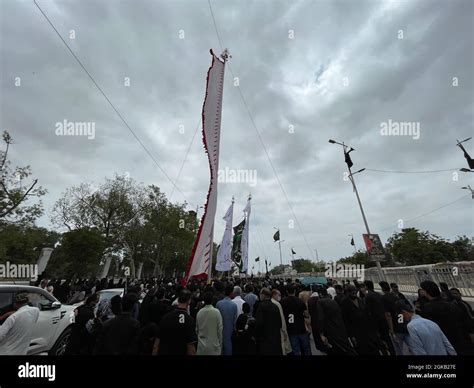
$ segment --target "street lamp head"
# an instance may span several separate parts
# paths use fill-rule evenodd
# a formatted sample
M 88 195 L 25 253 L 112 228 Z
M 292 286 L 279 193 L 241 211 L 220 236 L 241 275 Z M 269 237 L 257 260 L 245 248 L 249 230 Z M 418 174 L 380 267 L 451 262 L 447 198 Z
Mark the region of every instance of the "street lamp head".
M 461 187 L 461 189 L 468 189 L 468 187 L 464 186 L 465 187 Z
M 336 143 L 336 141 L 331 139 L 329 139 L 329 143 L 334 144 Z

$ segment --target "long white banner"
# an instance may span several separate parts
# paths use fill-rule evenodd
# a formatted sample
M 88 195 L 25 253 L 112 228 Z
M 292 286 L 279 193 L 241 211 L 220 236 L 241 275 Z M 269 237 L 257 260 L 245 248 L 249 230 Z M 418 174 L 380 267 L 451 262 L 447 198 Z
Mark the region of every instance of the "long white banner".
M 217 201 L 217 183 L 221 119 L 224 75 L 225 62 L 221 61 L 211 50 L 212 62 L 207 74 L 207 84 L 205 97 L 202 112 L 202 123 L 203 127 L 202 131 L 205 150 L 208 156 L 210 171 L 210 184 L 204 212 L 192 252 L 187 265 L 186 273 L 183 283 L 187 283 L 191 277 L 207 278 L 210 267 L 210 260 L 212 247 L 213 231 Z

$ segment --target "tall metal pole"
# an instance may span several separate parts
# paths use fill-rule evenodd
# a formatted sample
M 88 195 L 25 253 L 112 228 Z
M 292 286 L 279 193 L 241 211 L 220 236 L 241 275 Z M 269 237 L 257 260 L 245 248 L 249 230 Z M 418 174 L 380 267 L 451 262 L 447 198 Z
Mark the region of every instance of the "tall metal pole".
M 280 259 L 280 263 L 281 267 L 283 265 L 282 262 L 282 258 L 281 243 L 281 235 L 278 237 L 280 237 L 278 241 L 279 243 L 279 247 Z
M 369 227 L 363 208 L 357 188 L 354 177 L 352 174 L 351 168 L 348 165 L 349 177 L 349 178 L 352 184 L 359 206 L 367 233 L 370 236 L 371 233 Z M 380 277 L 384 280 L 385 278 L 379 259 L 375 259 L 376 264 Z M 345 154 L 346 146 L 343 143 L 343 150 L 345 156 Z

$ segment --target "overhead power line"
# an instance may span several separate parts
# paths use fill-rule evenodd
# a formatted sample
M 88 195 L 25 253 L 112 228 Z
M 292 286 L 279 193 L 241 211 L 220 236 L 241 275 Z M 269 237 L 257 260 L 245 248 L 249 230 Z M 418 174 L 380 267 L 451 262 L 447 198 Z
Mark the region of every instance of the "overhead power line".
M 387 170 L 373 169 L 367 168 L 364 170 L 368 171 L 386 173 L 393 173 L 414 174 L 420 174 L 433 173 L 444 172 L 453 171 L 457 171 L 460 169 L 458 168 L 447 169 L 435 170 L 431 170 L 411 171 L 389 170 Z
M 414 221 L 431 214 L 456 203 L 467 197 L 471 197 L 471 194 L 467 194 L 453 201 L 446 204 L 440 206 L 434 209 L 415 217 L 405 220 L 403 220 L 404 224 L 410 222 Z M 391 229 L 393 230 L 393 226 L 391 226 L 386 228 L 378 230 L 378 232 L 382 232 Z
M 313 257 L 313 252 L 309 245 L 300 223 L 296 215 L 290 202 L 287 194 L 284 188 L 273 163 L 268 152 L 262 137 L 259 131 L 252 114 L 246 101 L 242 91 L 240 85 L 237 86 L 238 91 L 244 106 L 248 114 L 249 118 L 256 133 L 269 163 L 272 169 L 278 183 L 282 191 L 290 210 L 295 221 L 308 249 L 310 253 L 311 257 Z M 213 21 L 214 27 L 219 44 L 222 52 L 224 51 L 224 47 L 218 30 L 217 25 L 212 7 L 210 0 L 208 0 L 209 7 L 211 16 Z M 235 76 L 230 65 L 231 64 L 227 64 L 231 73 L 233 78 L 235 78 Z
M 36 6 L 49 24 L 74 58 L 87 75 L 98 90 L 103 96 L 112 108 L 123 123 L 156 166 L 163 174 L 172 185 L 183 197 L 186 202 L 187 202 L 184 194 L 161 166 L 156 159 L 144 144 L 119 111 L 112 102 L 104 91 L 99 85 L 91 74 L 86 68 L 82 62 L 67 43 L 51 21 L 46 14 L 35 0 L 33 0 Z

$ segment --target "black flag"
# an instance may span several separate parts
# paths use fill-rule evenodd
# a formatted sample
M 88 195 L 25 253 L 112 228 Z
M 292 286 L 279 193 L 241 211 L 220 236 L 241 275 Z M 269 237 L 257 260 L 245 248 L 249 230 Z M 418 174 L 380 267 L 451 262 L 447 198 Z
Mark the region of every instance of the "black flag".
M 464 147 L 461 144 L 457 145 L 461 148 L 464 154 L 465 159 L 466 159 L 470 169 L 474 169 L 474 161 L 467 152 Z
M 259 262 L 260 260 L 260 259 L 258 256 L 255 260 L 255 262 Z
M 292 254 L 296 254 L 296 253 L 293 249 L 293 247 L 291 250 Z
M 350 244 L 353 246 L 355 246 L 354 240 L 352 236 Z
M 278 230 L 274 235 L 273 237 L 274 241 L 275 242 L 280 240 L 280 231 Z
M 348 152 L 344 151 L 345 159 L 346 165 L 347 163 L 348 168 L 351 168 L 353 165 L 353 163 L 349 154 L 351 152 L 355 149 L 351 148 Z

